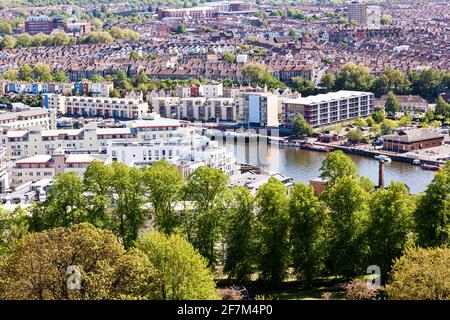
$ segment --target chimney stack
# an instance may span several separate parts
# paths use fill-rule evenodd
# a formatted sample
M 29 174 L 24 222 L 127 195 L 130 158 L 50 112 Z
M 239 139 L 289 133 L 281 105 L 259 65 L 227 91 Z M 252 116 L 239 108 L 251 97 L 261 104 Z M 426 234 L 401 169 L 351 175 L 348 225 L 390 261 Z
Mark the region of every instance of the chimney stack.
M 379 189 L 384 189 L 384 160 L 380 160 L 379 163 Z

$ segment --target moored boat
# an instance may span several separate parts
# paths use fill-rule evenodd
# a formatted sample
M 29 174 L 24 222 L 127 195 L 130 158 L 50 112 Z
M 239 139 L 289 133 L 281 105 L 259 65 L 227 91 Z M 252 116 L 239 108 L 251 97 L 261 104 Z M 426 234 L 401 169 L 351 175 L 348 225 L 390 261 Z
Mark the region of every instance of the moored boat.
M 375 159 L 379 161 L 383 161 L 387 163 L 390 163 L 392 161 L 391 158 L 387 157 L 389 156 L 382 155 L 378 155 L 374 157 Z

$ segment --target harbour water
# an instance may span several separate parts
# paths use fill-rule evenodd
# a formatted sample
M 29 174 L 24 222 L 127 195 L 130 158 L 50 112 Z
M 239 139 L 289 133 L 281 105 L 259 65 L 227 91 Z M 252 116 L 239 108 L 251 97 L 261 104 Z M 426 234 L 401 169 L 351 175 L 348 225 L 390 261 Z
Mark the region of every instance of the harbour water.
M 234 142 L 225 142 L 227 149 L 235 155 L 238 163 L 246 163 L 254 165 L 259 165 L 268 169 L 280 172 L 293 178 L 295 182 L 300 181 L 307 183 L 312 179 L 317 178 L 320 174 L 320 169 L 322 162 L 327 154 L 320 152 L 267 144 L 254 141 L 246 143 L 242 141 Z M 416 194 L 422 192 L 433 178 L 435 173 L 434 171 L 426 171 L 417 166 L 411 164 L 396 162 L 393 161 L 385 165 L 385 184 L 388 185 L 392 181 L 400 181 L 406 184 L 410 189 L 411 193 Z M 351 155 L 352 160 L 355 162 L 361 175 L 370 178 L 376 185 L 378 182 L 378 161 L 370 158 L 355 155 Z

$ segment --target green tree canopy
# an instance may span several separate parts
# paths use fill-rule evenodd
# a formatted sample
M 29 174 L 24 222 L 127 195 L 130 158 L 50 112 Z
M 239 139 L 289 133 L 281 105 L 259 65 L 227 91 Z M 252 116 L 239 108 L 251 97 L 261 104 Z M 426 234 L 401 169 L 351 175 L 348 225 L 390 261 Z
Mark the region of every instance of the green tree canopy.
M 254 214 L 254 198 L 249 190 L 241 186 L 235 186 L 230 191 L 227 200 L 227 213 L 225 230 L 226 256 L 224 270 L 229 276 L 229 277 L 238 281 L 244 281 L 249 280 L 253 272 L 254 253 L 254 247 L 255 243 L 254 236 L 255 219 Z
M 155 231 L 151 231 L 141 236 L 136 247 L 146 254 L 150 261 L 156 268 L 161 283 L 159 289 L 159 295 L 162 300 L 206 300 L 218 298 L 213 277 L 207 266 L 207 261 L 200 255 L 194 249 L 191 244 L 182 237 L 178 235 L 167 236 Z
M 385 281 L 387 275 L 390 270 L 394 260 L 402 255 L 407 244 L 412 241 L 413 223 L 413 215 L 415 203 L 407 188 L 403 183 L 397 182 L 391 182 L 389 188 L 377 190 L 372 196 L 369 203 L 369 216 L 367 238 L 370 248 L 368 260 L 368 265 L 378 265 L 382 273 L 382 281 Z
M 300 134 L 311 135 L 313 131 L 312 127 L 311 126 L 305 119 L 301 113 L 298 113 L 295 119 L 294 124 L 294 131 L 295 133 Z
M 155 216 L 155 222 L 158 230 L 165 234 L 170 234 L 176 231 L 176 230 L 181 224 L 179 213 L 174 209 L 180 199 L 182 199 L 182 193 L 184 186 L 184 182 L 182 177 L 175 166 L 170 164 L 166 160 L 161 160 L 153 163 L 150 167 L 145 169 L 143 176 L 144 188 L 148 193 L 148 199 L 152 205 L 153 212 Z
M 436 173 L 433 179 L 427 187 L 425 191 L 419 198 L 417 207 L 415 214 L 416 230 L 418 234 L 418 245 L 424 247 L 429 247 L 450 246 L 450 162 L 447 162 L 446 166 Z
M 384 106 L 386 112 L 394 114 L 400 110 L 400 105 L 395 95 L 392 91 L 389 91 L 388 96 L 387 94 L 387 99 Z
M 88 300 L 105 299 L 153 299 L 157 297 L 156 292 L 160 285 L 157 279 L 155 270 L 146 255 L 136 250 L 126 252 L 110 231 L 100 230 L 88 224 L 79 224 L 68 228 L 57 228 L 37 233 L 30 234 L 18 242 L 13 248 L 11 253 L 0 266 L 0 296 L 5 299 L 36 300 L 63 300 L 84 299 Z M 69 275 L 68 266 L 76 266 L 80 273 L 79 289 L 68 289 Z
M 403 256 L 396 260 L 391 273 L 392 281 L 386 288 L 386 292 L 389 298 L 395 300 L 450 300 L 450 274 L 448 271 L 450 268 L 450 248 L 425 249 L 421 248 L 410 248 Z
M 260 277 L 273 283 L 281 283 L 286 277 L 289 264 L 289 254 L 288 233 L 289 223 L 287 189 L 281 182 L 275 178 L 271 177 L 268 182 L 260 187 L 257 193 L 257 216 L 256 220 L 257 256 L 257 266 L 260 273 Z
M 366 91 L 370 88 L 371 84 L 371 77 L 368 69 L 361 65 L 357 65 L 349 63 L 349 64 L 344 65 L 342 69 L 338 73 L 336 77 L 335 84 L 335 88 L 339 90 L 347 90 Z
M 307 285 L 311 285 L 314 279 L 322 274 L 325 266 L 326 252 L 326 235 L 327 213 L 324 204 L 315 196 L 313 188 L 302 183 L 298 183 L 292 188 L 289 201 L 289 217 L 291 229 L 290 234 L 290 241 L 292 248 L 292 262 L 296 273 L 300 279 L 305 280 Z
M 330 183 L 334 183 L 338 178 L 347 177 L 351 177 L 355 178 L 359 176 L 358 170 L 355 164 L 349 156 L 345 155 L 342 151 L 338 150 L 330 153 L 324 160 L 320 169 L 321 173 L 321 178 L 326 179 L 330 179 Z

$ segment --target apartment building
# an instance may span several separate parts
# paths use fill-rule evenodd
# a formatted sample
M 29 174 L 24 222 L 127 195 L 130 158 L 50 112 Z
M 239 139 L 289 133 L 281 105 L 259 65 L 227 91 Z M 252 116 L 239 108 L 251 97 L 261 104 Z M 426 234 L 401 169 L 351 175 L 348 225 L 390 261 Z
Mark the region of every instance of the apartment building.
M 61 112 L 65 114 L 77 116 L 91 117 L 119 118 L 124 119 L 137 119 L 141 118 L 148 113 L 148 103 L 143 101 L 142 99 L 126 98 L 94 97 L 73 96 L 67 97 L 54 94 L 49 94 L 44 98 L 43 103 L 45 107 L 52 106 L 56 107 Z
M 5 194 L 8 189 L 9 191 L 10 185 L 10 174 L 8 166 L 5 161 L 6 155 L 6 148 L 0 148 L 0 194 Z
M 6 149 L 6 157 L 10 159 L 16 159 L 38 155 L 53 155 L 58 149 L 77 150 L 87 150 L 100 151 L 106 147 L 109 140 L 116 139 L 127 139 L 133 141 L 166 140 L 176 137 L 186 136 L 190 135 L 190 129 L 187 122 L 173 119 L 161 118 L 155 115 L 153 119 L 147 119 L 131 121 L 127 123 L 127 127 L 123 128 L 98 128 L 96 123 L 88 123 L 83 128 L 75 129 L 44 130 L 40 127 L 33 127 L 26 130 L 19 130 L 4 132 L 0 137 L 2 144 Z
M 223 95 L 223 84 L 220 82 L 211 82 L 213 83 L 208 83 L 200 86 L 199 88 L 200 96 L 202 96 L 206 98 L 215 98 L 222 97 Z
M 374 110 L 375 97 L 373 93 L 368 92 L 348 91 L 342 91 L 292 99 L 288 99 L 282 102 L 284 126 L 288 128 L 293 128 L 294 121 L 299 113 L 314 127 L 328 125 L 361 117 L 368 117 Z
M 366 25 L 367 23 L 367 4 L 355 1 L 349 4 L 348 5 L 348 18 L 350 23 L 353 20 L 357 22 L 358 24 L 362 25 Z
M 272 126 L 276 127 L 279 126 L 279 97 L 275 94 L 263 92 L 243 92 L 238 105 L 237 115 L 238 119 L 251 125 L 263 126 Z
M 161 20 L 165 18 L 185 18 L 189 19 L 190 18 L 195 19 L 208 18 L 212 18 L 217 9 L 210 7 L 194 7 L 192 8 L 164 8 L 158 10 L 158 18 Z
M 28 182 L 35 182 L 45 178 L 50 179 L 54 178 L 59 172 L 74 172 L 82 177 L 87 167 L 94 161 L 107 162 L 107 155 L 77 154 L 63 154 L 45 155 L 37 155 L 17 160 L 11 170 L 11 187 L 16 188 Z
M 219 147 L 217 142 L 200 136 L 194 136 L 190 139 L 174 139 L 166 141 L 137 142 L 133 142 L 126 140 L 109 140 L 107 148 L 107 154 L 111 161 L 117 161 L 132 166 L 150 165 L 154 162 L 160 160 L 166 160 L 178 166 L 180 171 L 185 178 L 198 166 L 203 165 L 221 170 L 226 174 L 230 176 L 236 173 L 237 169 L 235 157 L 227 151 L 225 147 Z
M 21 108 L 23 111 L 16 111 L 0 113 L 0 129 L 3 129 L 4 131 L 13 130 L 19 130 L 38 125 L 48 129 L 56 128 L 56 110 L 49 110 L 42 108 L 31 108 L 26 106 L 25 108 Z
M 229 98 L 212 98 L 207 100 L 206 109 L 207 114 L 205 116 L 209 119 L 217 120 L 222 121 L 228 121 L 233 122 L 237 121 L 237 116 L 235 99 Z

